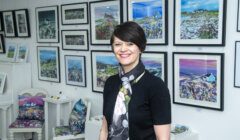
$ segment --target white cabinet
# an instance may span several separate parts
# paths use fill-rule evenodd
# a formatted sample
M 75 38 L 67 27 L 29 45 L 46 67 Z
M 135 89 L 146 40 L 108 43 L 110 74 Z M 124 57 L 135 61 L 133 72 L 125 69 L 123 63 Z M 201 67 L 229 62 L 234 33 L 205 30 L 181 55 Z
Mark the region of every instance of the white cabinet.
M 13 117 L 16 118 L 17 114 L 18 95 L 19 91 L 24 90 L 22 89 L 30 88 L 31 86 L 31 67 L 30 63 L 16 63 L 4 62 L 0 62 L 0 71 L 1 73 L 5 73 L 7 74 L 5 86 L 4 91 L 4 93 L 0 95 L 0 102 L 11 101 L 13 104 L 13 113 L 14 111 Z

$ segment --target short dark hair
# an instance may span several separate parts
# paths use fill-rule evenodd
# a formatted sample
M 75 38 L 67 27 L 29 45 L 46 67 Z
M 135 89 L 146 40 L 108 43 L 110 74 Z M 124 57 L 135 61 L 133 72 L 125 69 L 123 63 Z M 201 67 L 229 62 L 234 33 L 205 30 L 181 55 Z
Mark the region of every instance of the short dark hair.
M 127 42 L 131 42 L 137 45 L 141 52 L 143 52 L 145 50 L 146 46 L 146 42 L 147 42 L 145 34 L 143 28 L 135 22 L 131 21 L 126 21 L 128 22 L 125 22 L 116 26 L 114 31 L 111 37 L 110 44 L 112 45 L 114 41 L 114 37 L 116 37 L 122 40 L 123 41 Z

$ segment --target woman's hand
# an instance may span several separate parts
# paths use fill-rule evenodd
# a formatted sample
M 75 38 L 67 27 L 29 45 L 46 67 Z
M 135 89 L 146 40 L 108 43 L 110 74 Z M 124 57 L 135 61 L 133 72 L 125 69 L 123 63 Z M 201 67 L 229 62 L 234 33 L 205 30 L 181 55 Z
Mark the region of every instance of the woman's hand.
M 103 116 L 102 125 L 101 130 L 100 128 L 100 133 L 99 140 L 107 140 L 108 134 L 107 122 L 105 116 Z
M 167 124 L 163 125 L 154 125 L 154 129 L 157 140 L 170 140 L 170 131 L 171 127 L 170 124 Z

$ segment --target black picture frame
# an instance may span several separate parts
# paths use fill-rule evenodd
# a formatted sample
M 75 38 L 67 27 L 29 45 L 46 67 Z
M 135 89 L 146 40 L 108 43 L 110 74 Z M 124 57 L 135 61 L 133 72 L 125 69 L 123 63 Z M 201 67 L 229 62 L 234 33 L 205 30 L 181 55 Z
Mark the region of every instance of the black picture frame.
M 5 37 L 17 37 L 16 26 L 16 24 L 14 16 L 14 11 L 4 11 L 2 12 L 3 18 L 3 23 L 4 27 Z
M 144 29 L 146 36 L 148 45 L 167 45 L 168 43 L 168 0 L 151 1 L 147 0 L 127 0 L 127 20 L 129 21 L 133 21 L 137 23 Z M 146 11 L 147 12 L 142 12 L 142 11 Z M 142 14 L 137 14 L 140 13 Z
M 57 46 L 49 46 L 51 47 L 45 46 L 37 46 L 37 50 L 38 70 L 38 79 L 42 81 L 46 81 L 60 83 L 61 79 L 60 74 L 60 62 L 59 47 Z M 50 63 L 52 64 L 49 64 Z
M 59 27 L 58 10 L 58 6 L 49 6 L 45 7 L 37 7 L 35 12 L 36 16 L 36 24 L 37 42 L 40 43 L 58 43 L 59 41 Z
M 88 32 L 88 30 L 83 29 L 81 30 L 63 30 L 61 31 L 62 39 L 62 49 L 65 50 L 71 50 L 88 51 L 89 49 Z
M 4 31 L 3 18 L 1 10 L 0 13 L 0 31 Z
M 86 77 L 86 61 L 85 56 L 79 55 L 66 55 L 64 56 L 65 62 L 65 71 L 66 85 L 70 85 L 82 87 L 86 87 L 87 86 Z
M 4 35 L 2 34 L 0 34 L 0 53 L 5 53 L 6 52 L 5 48 L 5 44 Z
M 226 23 L 226 11 L 227 13 L 226 6 L 227 0 L 221 0 L 215 1 L 211 0 L 202 2 L 203 1 L 198 1 L 191 4 L 191 1 L 181 2 L 184 0 L 174 0 L 174 9 L 173 42 L 174 46 L 191 46 L 216 47 L 225 46 Z
M 91 45 L 110 45 L 110 38 L 115 26 L 123 22 L 123 13 L 122 9 L 123 5 L 123 1 L 121 0 L 110 0 L 106 1 L 97 1 L 91 2 L 89 3 L 90 7 L 90 28 L 91 36 L 90 34 Z
M 240 88 L 240 41 L 236 41 L 235 44 L 235 51 L 234 66 L 234 87 L 239 88 Z
M 176 104 L 184 105 L 221 111 L 223 111 L 224 107 L 224 53 L 199 53 L 173 52 L 172 59 L 173 57 L 173 103 Z
M 30 29 L 29 16 L 28 9 L 18 9 L 20 10 L 16 10 L 14 11 L 16 24 L 16 30 L 19 38 L 20 37 L 30 37 L 31 35 Z
M 85 2 L 81 3 L 77 3 L 65 4 L 61 5 L 61 16 L 62 25 L 75 25 L 88 24 L 88 19 L 89 21 L 88 14 L 88 2 Z M 72 13 L 72 17 L 71 15 Z

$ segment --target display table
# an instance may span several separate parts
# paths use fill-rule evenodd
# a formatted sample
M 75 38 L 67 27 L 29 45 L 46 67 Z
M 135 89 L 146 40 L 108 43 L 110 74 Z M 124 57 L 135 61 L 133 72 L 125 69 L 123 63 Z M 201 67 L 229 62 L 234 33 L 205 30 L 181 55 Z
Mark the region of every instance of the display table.
M 1 129 L 2 127 L 2 136 L 1 140 L 7 140 L 7 135 L 8 125 L 9 123 L 7 122 L 7 118 L 9 118 L 9 122 L 11 122 L 11 117 L 12 119 L 11 112 L 10 110 L 8 114 L 7 115 L 7 111 L 11 109 L 9 108 L 13 105 L 12 104 L 9 100 L 9 102 L 0 102 L 0 110 L 3 111 L 3 117 L 1 117 L 2 124 Z
M 49 103 L 57 105 L 56 106 L 56 126 L 60 126 L 60 118 L 61 120 L 60 116 L 61 106 L 63 104 L 68 104 L 69 108 L 69 112 L 71 111 L 72 107 L 72 100 L 70 99 L 55 99 L 47 97 L 47 98 L 42 99 L 44 100 L 44 102 L 45 122 L 45 140 L 48 140 L 49 136 L 49 132 L 52 132 L 52 128 L 49 129 L 49 122 L 48 118 L 49 114 L 48 107 Z

